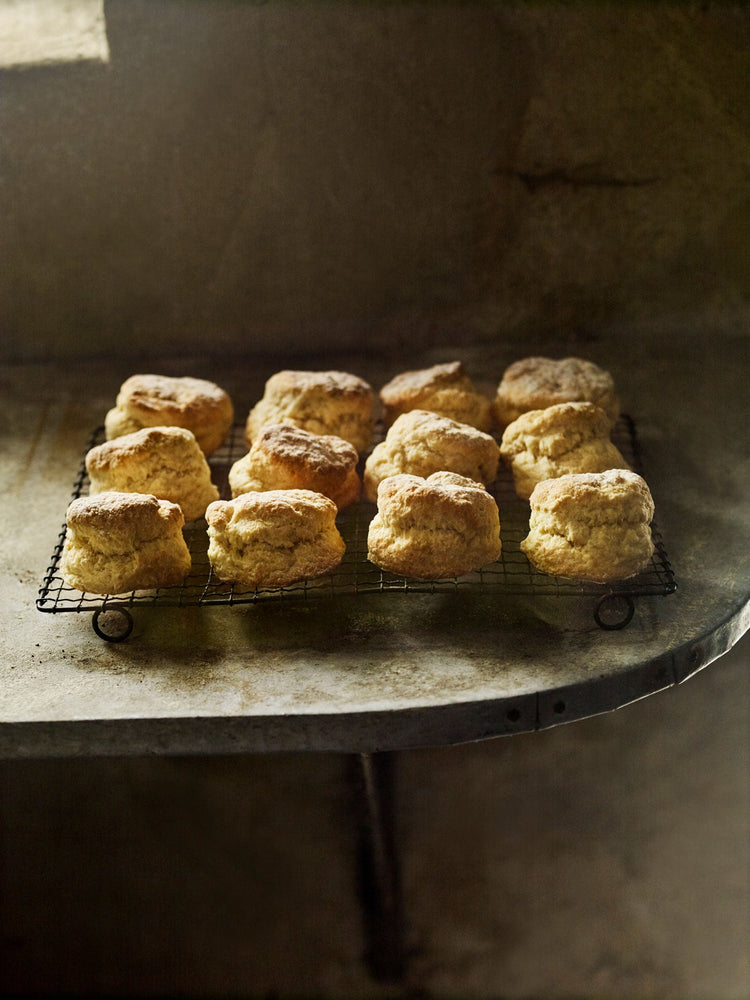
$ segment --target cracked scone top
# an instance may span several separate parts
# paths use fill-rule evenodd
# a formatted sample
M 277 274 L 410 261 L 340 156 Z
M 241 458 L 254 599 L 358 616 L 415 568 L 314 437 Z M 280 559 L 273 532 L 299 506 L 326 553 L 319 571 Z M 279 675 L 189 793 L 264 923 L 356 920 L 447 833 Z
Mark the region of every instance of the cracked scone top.
M 493 419 L 499 428 L 505 427 L 527 411 L 545 408 L 563 402 L 591 402 L 603 409 L 613 426 L 619 414 L 619 402 L 611 375 L 591 361 L 575 357 L 552 359 L 545 357 L 533 356 L 516 361 L 506 369 L 500 382 L 492 406 Z
M 517 495 L 527 500 L 537 483 L 571 473 L 598 472 L 616 468 L 628 469 L 628 464 L 610 438 L 610 419 L 601 408 L 589 402 L 559 403 L 543 409 L 528 411 L 512 422 L 503 432 L 500 455 L 511 468 Z
M 397 375 L 381 388 L 379 395 L 384 408 L 384 418 L 387 425 L 392 424 L 400 415 L 415 409 L 427 410 L 475 427 L 482 431 L 489 431 L 491 422 L 490 400 L 477 391 L 460 361 L 433 365 L 427 368 L 403 372 Z
M 136 493 L 105 492 L 97 495 L 80 497 L 71 502 L 66 515 L 67 529 L 61 560 L 61 572 L 66 583 L 78 590 L 99 594 L 121 594 L 136 590 L 180 585 L 190 571 L 191 557 L 182 532 L 185 517 L 177 504 L 153 496 Z
M 276 490 L 245 493 L 230 501 L 219 500 L 209 505 L 206 514 L 209 539 L 208 557 L 216 576 L 221 580 L 252 588 L 281 587 L 330 572 L 340 562 L 345 550 L 345 544 L 336 526 L 337 506 L 326 496 L 307 490 Z
M 220 446 L 232 425 L 234 411 L 232 402 L 227 393 L 213 382 L 188 376 L 176 377 L 153 374 L 137 374 L 128 378 L 121 386 L 114 406 L 105 416 L 105 432 L 108 440 L 151 426 L 176 426 L 183 427 L 193 432 L 204 454 L 209 455 Z
M 499 447 L 494 438 L 472 426 L 426 410 L 416 409 L 400 415 L 389 429 L 385 439 L 376 446 L 366 461 L 364 475 L 365 494 L 370 501 L 376 501 L 379 484 L 384 478 L 404 472 L 424 478 L 438 471 L 450 471 L 489 487 L 495 480 L 499 462 Z
M 263 396 L 250 411 L 246 423 L 246 440 L 249 446 L 257 438 L 262 428 L 270 424 L 289 423 L 315 434 L 336 436 L 348 441 L 360 455 L 368 449 L 373 435 L 375 396 L 371 386 L 356 375 L 335 370 L 323 371 L 282 370 L 270 377 L 266 382 Z
M 450 472 L 437 472 L 426 478 L 405 474 L 388 477 L 381 482 L 378 491 L 378 511 L 368 527 L 368 559 L 380 568 L 408 577 L 424 579 L 441 579 L 464 575 L 496 561 L 501 551 L 499 511 L 494 498 L 477 482 Z
M 547 574 L 600 583 L 629 578 L 645 568 L 654 551 L 650 527 L 654 512 L 654 505 L 649 488 L 643 478 L 632 471 L 618 469 L 597 473 L 571 474 L 541 482 L 534 489 L 530 498 L 529 534 L 521 543 L 521 549 L 535 568 Z
M 236 461 L 229 470 L 228 481 L 234 497 L 248 492 L 281 489 L 307 489 L 328 496 L 341 511 L 360 498 L 361 482 L 357 471 L 358 455 L 356 450 L 349 442 L 332 435 L 317 435 L 291 424 L 271 424 L 262 429 L 246 455 Z

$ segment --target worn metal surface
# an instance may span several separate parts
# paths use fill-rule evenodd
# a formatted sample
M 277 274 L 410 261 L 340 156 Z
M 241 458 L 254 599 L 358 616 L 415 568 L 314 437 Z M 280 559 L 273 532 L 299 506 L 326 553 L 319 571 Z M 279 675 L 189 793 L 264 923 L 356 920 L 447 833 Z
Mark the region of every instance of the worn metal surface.
M 303 749 L 366 752 L 411 746 L 447 744 L 543 728 L 606 711 L 680 682 L 727 650 L 748 627 L 750 586 L 747 438 L 748 337 L 726 333 L 717 341 L 672 330 L 601 342 L 570 337 L 559 343 L 497 344 L 493 351 L 446 347 L 418 357 L 350 356 L 267 359 L 101 361 L 62 370 L 54 365 L 3 366 L 2 478 L 6 528 L 0 577 L 2 668 L 0 695 L 0 752 L 7 756 L 155 753 L 214 753 Z M 490 391 L 508 363 L 524 353 L 585 355 L 611 369 L 638 427 L 644 466 L 679 589 L 673 596 L 638 598 L 634 620 L 622 632 L 600 630 L 586 600 L 522 597 L 501 602 L 476 595 L 376 595 L 339 600 L 240 607 L 135 609 L 133 634 L 122 644 L 105 643 L 92 631 L 90 615 L 41 615 L 33 603 L 61 522 L 83 445 L 129 373 L 147 369 L 215 378 L 232 393 L 240 419 L 260 394 L 265 378 L 281 367 L 342 367 L 365 376 L 376 386 L 403 368 L 461 356 Z

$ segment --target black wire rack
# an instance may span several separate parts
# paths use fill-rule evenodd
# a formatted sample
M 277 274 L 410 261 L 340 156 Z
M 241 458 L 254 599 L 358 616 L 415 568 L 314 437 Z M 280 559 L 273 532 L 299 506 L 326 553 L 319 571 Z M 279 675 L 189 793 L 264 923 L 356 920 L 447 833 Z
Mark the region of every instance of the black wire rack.
M 180 586 L 116 595 L 99 595 L 79 592 L 65 584 L 59 568 L 67 530 L 63 524 L 37 596 L 36 607 L 43 612 L 92 612 L 95 632 L 108 641 L 120 641 L 129 635 L 133 624 L 129 608 L 140 605 L 175 607 L 251 604 L 265 601 L 308 600 L 394 592 L 430 594 L 472 590 L 488 596 L 493 594 L 595 598 L 594 617 L 601 629 L 623 629 L 633 617 L 636 597 L 650 595 L 668 595 L 676 590 L 676 580 L 659 531 L 652 523 L 654 554 L 647 568 L 629 580 L 603 585 L 550 576 L 533 569 L 519 545 L 528 532 L 529 504 L 516 496 L 511 472 L 502 465 L 492 489 L 500 511 L 502 550 L 499 561 L 459 578 L 424 581 L 406 578 L 380 570 L 367 557 L 368 525 L 377 508 L 364 500 L 339 513 L 337 523 L 347 548 L 337 569 L 324 576 L 273 589 L 248 589 L 216 579 L 208 559 L 208 536 L 204 518 L 185 525 L 184 533 L 192 558 L 191 571 Z M 231 497 L 227 476 L 232 464 L 247 452 L 242 425 L 234 425 L 225 443 L 209 457 L 212 477 L 224 499 Z M 612 439 L 633 469 L 641 472 L 641 459 L 634 421 L 622 415 L 613 430 Z M 105 439 L 103 427 L 98 427 L 89 438 L 73 487 L 71 500 L 88 493 L 89 481 L 85 466 L 85 452 Z

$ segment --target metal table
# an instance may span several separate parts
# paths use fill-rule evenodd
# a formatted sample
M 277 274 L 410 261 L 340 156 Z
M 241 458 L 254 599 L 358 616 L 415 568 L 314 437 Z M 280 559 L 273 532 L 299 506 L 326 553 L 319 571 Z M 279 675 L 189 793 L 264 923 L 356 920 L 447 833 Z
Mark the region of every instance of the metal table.
M 530 732 L 611 710 L 687 679 L 731 647 L 750 624 L 748 412 L 747 380 L 750 339 L 727 331 L 713 340 L 675 330 L 604 342 L 571 335 L 565 341 L 444 347 L 412 359 L 387 353 L 282 359 L 130 358 L 96 362 L 2 367 L 3 477 L 6 520 L 2 578 L 0 752 L 4 757 L 324 751 L 349 753 L 358 766 L 365 864 L 363 886 L 375 900 L 379 963 L 383 975 L 399 968 L 397 870 L 388 820 L 392 751 Z M 590 598 L 464 592 L 386 593 L 213 607 L 137 607 L 127 643 L 105 643 L 93 632 L 89 614 L 41 615 L 34 606 L 88 434 L 101 421 L 121 382 L 135 370 L 194 375 L 214 379 L 231 393 L 241 421 L 269 375 L 282 367 L 339 368 L 360 374 L 377 386 L 401 370 L 459 357 L 488 393 L 512 359 L 531 353 L 585 356 L 610 369 L 638 431 L 643 471 L 655 498 L 657 519 L 678 584 L 675 594 L 637 597 L 632 621 L 621 630 L 604 630 L 594 622 Z

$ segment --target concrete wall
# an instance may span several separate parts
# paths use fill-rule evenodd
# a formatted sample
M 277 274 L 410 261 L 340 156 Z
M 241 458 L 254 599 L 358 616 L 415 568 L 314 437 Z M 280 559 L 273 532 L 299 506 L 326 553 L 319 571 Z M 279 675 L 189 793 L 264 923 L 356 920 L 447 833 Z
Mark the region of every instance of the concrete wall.
M 7 359 L 180 350 L 285 352 L 313 344 L 322 349 L 406 342 L 412 347 L 471 338 L 525 338 L 529 333 L 574 328 L 612 337 L 634 325 L 660 323 L 735 326 L 747 323 L 750 300 L 750 11 L 732 4 L 243 3 L 178 0 L 110 0 L 104 4 L 110 60 L 16 69 L 0 73 L 1 354 Z

